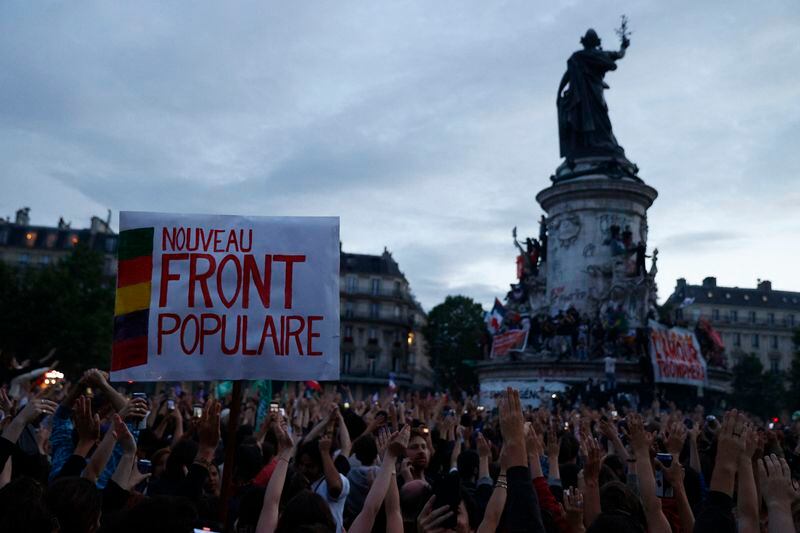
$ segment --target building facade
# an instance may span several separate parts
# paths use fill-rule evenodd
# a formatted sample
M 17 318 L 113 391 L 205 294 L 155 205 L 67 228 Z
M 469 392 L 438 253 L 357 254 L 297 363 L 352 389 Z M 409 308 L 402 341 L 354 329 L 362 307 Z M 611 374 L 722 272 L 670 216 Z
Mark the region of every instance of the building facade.
M 700 285 L 691 285 L 683 278 L 677 280 L 675 290 L 666 302 L 674 307 L 674 319 L 678 322 L 685 321 L 693 328 L 701 318 L 706 318 L 722 338 L 729 364 L 733 366 L 743 357 L 751 354 L 758 357 L 765 368 L 777 373 L 788 369 L 791 364 L 794 350 L 793 337 L 800 324 L 800 292 L 778 291 L 772 289 L 771 281 L 759 281 L 756 288 L 721 287 L 717 285 L 716 278 L 707 276 Z
M 110 216 L 105 221 L 93 215 L 89 228 L 77 229 L 60 219 L 56 226 L 36 226 L 30 224 L 30 208 L 22 208 L 17 211 L 14 221 L 0 219 L 0 261 L 16 266 L 25 268 L 45 266 L 59 261 L 70 253 L 80 243 L 104 255 L 104 272 L 110 276 L 116 276 L 117 264 L 116 256 L 117 248 L 117 235 L 109 228 Z
M 409 283 L 386 248 L 381 255 L 372 255 L 341 253 L 340 262 L 341 342 L 340 357 L 341 381 L 357 391 L 370 391 L 387 385 L 391 376 L 398 387 L 407 388 L 431 387 L 433 379 L 421 330 L 425 322 L 425 313 L 412 294 Z

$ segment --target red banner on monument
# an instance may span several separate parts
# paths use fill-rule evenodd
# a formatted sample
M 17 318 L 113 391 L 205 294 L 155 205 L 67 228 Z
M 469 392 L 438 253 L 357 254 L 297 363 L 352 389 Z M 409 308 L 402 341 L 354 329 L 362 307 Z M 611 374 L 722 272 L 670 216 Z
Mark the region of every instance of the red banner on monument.
M 505 355 L 512 350 L 520 350 L 524 348 L 527 340 L 528 330 L 511 330 L 498 334 L 493 337 L 492 349 L 490 354 L 490 358 Z
M 699 344 L 694 333 L 686 329 L 680 328 L 668 328 L 654 321 L 650 321 L 650 350 L 655 382 L 702 386 L 707 384 L 707 373 L 706 362 L 701 353 Z

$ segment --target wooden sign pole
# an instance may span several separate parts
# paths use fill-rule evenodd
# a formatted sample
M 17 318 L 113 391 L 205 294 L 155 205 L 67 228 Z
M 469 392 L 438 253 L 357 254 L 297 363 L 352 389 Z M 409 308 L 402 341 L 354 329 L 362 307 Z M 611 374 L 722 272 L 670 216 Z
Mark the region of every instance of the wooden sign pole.
M 230 408 L 227 429 L 227 437 L 225 441 L 225 452 L 220 501 L 219 518 L 223 531 L 227 531 L 226 523 L 228 511 L 228 502 L 232 495 L 233 485 L 233 475 L 235 470 L 236 456 L 236 434 L 238 429 L 242 400 L 242 380 L 237 380 L 233 382 L 232 395 L 232 402 Z

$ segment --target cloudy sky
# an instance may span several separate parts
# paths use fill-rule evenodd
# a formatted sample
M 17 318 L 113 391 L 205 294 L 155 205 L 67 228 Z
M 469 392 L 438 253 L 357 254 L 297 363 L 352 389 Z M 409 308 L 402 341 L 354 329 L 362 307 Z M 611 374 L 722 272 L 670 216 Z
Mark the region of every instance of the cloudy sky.
M 754 286 L 757 278 L 772 279 L 774 288 L 799 290 L 800 226 L 800 8 L 795 0 L 702 2 L 616 1 L 332 1 L 278 2 L 252 2 L 1 2 L 0 12 L 0 216 L 12 216 L 19 206 L 31 206 L 34 224 L 54 224 L 60 216 L 83 228 L 92 214 L 136 210 L 262 215 L 340 215 L 344 250 L 365 253 L 391 250 L 427 310 L 449 294 L 464 293 L 486 304 L 505 292 L 515 273 L 511 228 L 533 235 L 541 211 L 534 198 L 559 163 L 555 97 L 566 60 L 587 27 L 596 27 L 607 49 L 616 47 L 619 15 L 626 12 L 634 33 L 628 55 L 608 77 L 607 99 L 616 136 L 660 196 L 650 211 L 650 246 L 660 248 L 659 283 L 663 300 L 680 276 L 695 282 L 714 274 L 722 285 Z

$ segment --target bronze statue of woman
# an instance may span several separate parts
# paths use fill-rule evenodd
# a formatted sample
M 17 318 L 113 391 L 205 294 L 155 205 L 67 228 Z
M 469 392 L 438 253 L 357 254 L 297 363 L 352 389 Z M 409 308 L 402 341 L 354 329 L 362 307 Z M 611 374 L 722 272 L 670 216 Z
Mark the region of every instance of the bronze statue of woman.
M 573 53 L 567 62 L 567 70 L 564 74 L 559 85 L 557 103 L 559 123 L 560 155 L 567 158 L 568 163 L 582 157 L 599 157 L 624 158 L 624 151 L 613 134 L 607 105 L 602 92 L 609 87 L 603 80 L 606 72 L 616 69 L 616 61 L 623 57 L 630 43 L 624 20 L 621 35 L 621 47 L 619 51 L 604 51 L 601 47 L 601 41 L 594 29 L 589 29 L 581 39 L 583 49 Z

